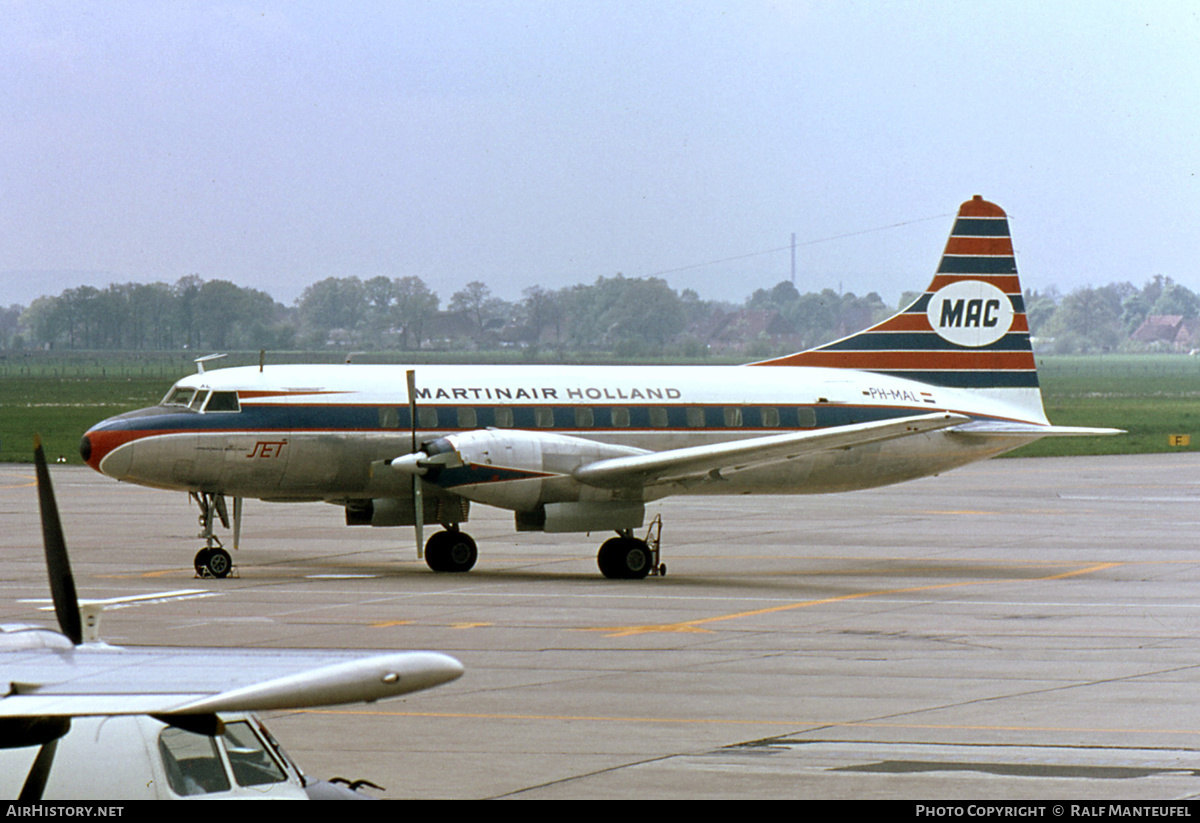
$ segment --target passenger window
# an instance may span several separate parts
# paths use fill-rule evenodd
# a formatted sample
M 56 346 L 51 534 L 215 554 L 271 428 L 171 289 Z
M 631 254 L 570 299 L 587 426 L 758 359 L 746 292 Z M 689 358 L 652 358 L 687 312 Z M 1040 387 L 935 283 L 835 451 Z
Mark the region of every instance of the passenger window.
M 727 407 L 723 409 L 724 423 L 726 427 L 739 427 L 743 425 L 742 414 L 742 409 L 739 407 Z
M 594 424 L 594 414 L 592 408 L 588 407 L 576 407 L 574 410 L 575 423 L 576 427 L 583 428 L 591 428 Z
M 699 407 L 688 407 L 686 410 L 686 423 L 689 428 L 700 428 L 705 426 L 705 418 L 704 409 Z
M 379 409 L 379 424 L 381 428 L 399 428 L 399 409 L 392 407 L 384 407 Z
M 613 427 L 625 428 L 630 426 L 630 413 L 627 408 L 619 407 L 615 407 L 611 409 L 611 419 Z
M 667 409 L 659 407 L 653 407 L 649 409 L 649 420 L 651 426 L 660 428 L 668 426 L 668 414 Z
M 798 428 L 816 428 L 816 417 L 815 410 L 810 407 L 797 407 Z
M 778 408 L 770 407 L 763 407 L 761 410 L 762 425 L 765 427 L 778 427 L 780 424 L 780 417 Z
M 425 429 L 436 429 L 439 425 L 439 420 L 438 411 L 436 407 L 423 406 L 418 408 L 418 427 Z
M 507 407 L 496 407 L 494 410 L 494 416 L 495 426 L 501 428 L 511 428 L 514 424 L 512 408 Z
M 458 428 L 472 429 L 477 427 L 477 417 L 475 409 L 470 407 L 460 407 L 457 411 Z
M 260 739 L 256 736 L 248 723 L 241 721 L 227 724 L 225 728 L 224 741 L 226 751 L 236 782 L 245 787 L 285 782 L 288 778 L 283 770 L 266 749 Z
M 158 747 L 170 787 L 178 796 L 192 796 L 230 790 L 231 786 L 221 761 L 213 738 L 173 727 L 165 727 L 160 734 Z
M 212 391 L 204 408 L 204 412 L 239 412 L 240 408 L 237 393 L 231 392 Z
M 541 407 L 535 409 L 535 426 L 542 428 L 552 428 L 554 425 L 554 414 L 552 408 Z

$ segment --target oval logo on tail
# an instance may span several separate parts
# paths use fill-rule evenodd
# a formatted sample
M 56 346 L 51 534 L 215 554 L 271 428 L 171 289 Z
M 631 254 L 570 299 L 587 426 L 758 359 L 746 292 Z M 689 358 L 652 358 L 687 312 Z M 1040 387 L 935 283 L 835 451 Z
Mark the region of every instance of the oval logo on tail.
M 977 280 L 967 280 L 952 283 L 940 289 L 932 295 L 927 308 L 927 317 L 932 327 L 940 337 L 958 346 L 971 347 L 987 346 L 1001 339 L 1011 328 L 1014 317 L 1011 301 L 1005 293 L 991 284 Z

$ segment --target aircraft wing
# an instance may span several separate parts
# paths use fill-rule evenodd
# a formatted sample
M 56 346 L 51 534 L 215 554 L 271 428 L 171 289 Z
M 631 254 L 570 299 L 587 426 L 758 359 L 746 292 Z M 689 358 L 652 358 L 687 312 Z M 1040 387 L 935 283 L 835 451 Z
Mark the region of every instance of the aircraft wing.
M 815 452 L 858 446 L 945 429 L 967 423 L 970 419 L 964 415 L 942 412 L 867 423 L 861 423 L 804 432 L 795 432 L 679 449 L 605 459 L 586 464 L 574 470 L 572 474 L 581 483 L 603 487 L 646 486 L 661 483 L 720 478 L 720 473 L 737 471 L 794 458 Z
M 364 651 L 115 647 L 97 644 L 63 649 L 26 649 L 0 653 L 5 693 L 0 699 L 0 718 L 135 714 L 202 714 L 216 712 L 299 708 L 379 700 L 435 686 L 459 678 L 464 668 L 455 658 L 432 652 L 368 652 Z

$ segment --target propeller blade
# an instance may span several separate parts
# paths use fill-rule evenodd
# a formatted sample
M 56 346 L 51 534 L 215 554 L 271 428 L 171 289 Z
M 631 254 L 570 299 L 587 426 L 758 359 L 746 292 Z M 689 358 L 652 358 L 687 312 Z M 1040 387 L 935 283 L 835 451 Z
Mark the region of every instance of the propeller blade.
M 38 801 L 42 799 L 45 788 L 53 763 L 59 739 L 55 738 L 42 745 L 34 761 L 17 800 L 21 802 L 28 803 Z
M 422 560 L 424 547 L 423 532 L 424 512 L 422 494 L 422 483 L 420 475 L 413 473 L 413 493 L 415 536 L 418 558 Z M 418 452 L 417 415 L 417 395 L 415 377 L 415 370 L 409 369 L 406 373 L 411 429 L 411 454 L 415 456 Z
M 78 645 L 82 642 L 82 627 L 78 600 L 58 510 L 40 437 L 34 435 L 34 454 L 38 493 L 42 524 L 44 548 L 51 590 L 56 614 L 61 631 L 73 644 Z

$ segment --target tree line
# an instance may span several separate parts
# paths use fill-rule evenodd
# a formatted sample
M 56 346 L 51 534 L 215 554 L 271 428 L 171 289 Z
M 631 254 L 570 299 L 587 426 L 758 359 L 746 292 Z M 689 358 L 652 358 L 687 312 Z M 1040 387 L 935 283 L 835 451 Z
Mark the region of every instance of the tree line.
M 328 278 L 308 286 L 292 306 L 282 305 L 265 292 L 191 274 L 174 283 L 114 284 L 104 289 L 82 286 L 39 298 L 28 306 L 0 307 L 0 348 L 103 350 L 254 350 L 258 349 L 451 350 L 514 348 L 575 353 L 603 352 L 626 356 L 704 356 L 718 350 L 765 357 L 814 346 L 867 327 L 894 312 L 875 292 L 862 296 L 830 290 L 801 293 L 788 281 L 752 293 L 742 304 L 704 300 L 692 289 L 675 290 L 659 278 L 628 278 L 619 274 L 555 290 L 535 286 L 525 289 L 519 301 L 499 299 L 484 282 L 474 281 L 452 294 L 446 305 L 420 277 Z M 1063 353 L 1091 353 L 1146 348 L 1149 344 L 1129 339 L 1148 316 L 1171 315 L 1194 321 L 1200 314 L 1200 296 L 1159 274 L 1139 289 L 1128 282 L 1076 289 L 1065 296 L 1054 289 L 1024 293 L 1029 324 L 1041 350 Z M 901 307 L 917 296 L 906 292 Z

